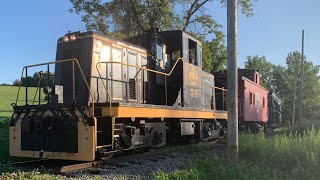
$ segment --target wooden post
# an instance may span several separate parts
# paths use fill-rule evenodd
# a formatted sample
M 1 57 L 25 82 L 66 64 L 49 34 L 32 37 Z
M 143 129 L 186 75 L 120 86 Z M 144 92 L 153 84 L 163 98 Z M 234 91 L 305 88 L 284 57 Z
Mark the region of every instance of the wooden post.
M 238 160 L 238 63 L 238 58 L 237 35 L 237 0 L 228 0 L 227 3 L 227 46 L 228 60 L 227 64 L 228 88 L 227 107 L 228 111 L 228 129 L 227 133 L 228 141 L 228 156 L 229 162 L 233 163 Z
M 293 107 L 292 120 L 291 125 L 294 125 L 295 121 L 295 111 L 296 97 L 296 78 L 294 81 L 294 87 L 293 102 Z
M 303 86 L 304 70 L 304 30 L 302 30 L 302 47 L 301 64 L 301 69 L 300 67 L 301 71 L 300 87 L 299 104 L 299 121 L 302 122 L 303 120 Z

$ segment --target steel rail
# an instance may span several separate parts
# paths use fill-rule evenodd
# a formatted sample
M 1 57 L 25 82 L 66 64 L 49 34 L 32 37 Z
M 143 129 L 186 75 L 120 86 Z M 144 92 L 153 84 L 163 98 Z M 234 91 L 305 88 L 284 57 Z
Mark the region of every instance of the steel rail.
M 171 147 L 164 146 L 156 149 L 146 149 L 142 152 L 135 153 L 131 154 L 126 154 L 115 157 L 112 157 L 113 153 L 123 152 L 128 151 L 126 152 L 131 152 L 132 148 L 131 150 L 122 150 L 118 151 L 110 152 L 112 155 L 107 157 L 103 157 L 99 160 L 90 162 L 78 163 L 77 163 L 70 165 L 62 166 L 59 170 L 60 173 L 73 172 L 71 171 L 83 170 L 101 165 L 110 165 L 117 166 L 116 164 L 126 161 L 131 161 L 135 159 L 144 158 L 142 157 L 156 158 L 153 156 L 161 155 L 165 156 L 172 157 L 172 153 L 170 150 Z M 199 143 L 206 143 L 209 145 L 213 146 L 219 143 L 219 142 L 221 138 L 216 138 L 218 139 L 211 138 L 213 139 L 205 139 Z M 183 145 L 181 146 L 186 146 L 191 144 L 185 144 L 187 145 Z M 193 152 L 197 152 L 196 150 L 194 151 L 190 151 Z

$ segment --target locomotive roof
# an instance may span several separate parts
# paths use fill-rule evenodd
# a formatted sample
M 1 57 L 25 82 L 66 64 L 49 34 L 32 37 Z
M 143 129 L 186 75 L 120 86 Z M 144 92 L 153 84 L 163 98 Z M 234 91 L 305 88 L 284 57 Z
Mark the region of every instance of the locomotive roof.
M 65 36 L 69 36 L 73 34 L 76 34 L 78 37 L 83 38 L 94 36 L 96 36 L 104 38 L 114 42 L 117 43 L 117 42 L 140 49 L 140 51 L 146 51 L 146 49 L 140 46 L 138 46 L 134 44 L 121 40 L 112 38 L 103 34 L 98 32 L 92 31 L 82 32 L 78 31 L 76 32 L 71 32 L 66 34 L 62 37 L 61 37 L 58 39 L 58 43 L 63 42 L 64 42 L 63 39 Z
M 190 34 L 182 30 L 174 30 L 162 31 L 156 30 L 152 28 L 148 30 L 147 30 L 142 33 L 138 35 L 127 38 L 126 41 L 129 41 L 133 39 L 140 38 L 146 33 L 153 33 L 158 34 L 164 37 L 167 37 L 167 39 L 172 39 L 172 37 L 176 38 L 180 36 L 182 41 L 182 37 L 187 37 L 192 40 L 196 42 L 197 44 L 201 45 L 202 43 L 202 42 Z
M 202 44 L 201 41 L 196 38 L 190 34 L 182 30 L 171 30 L 167 31 L 160 31 L 159 33 L 164 35 L 168 34 L 169 35 L 180 34 L 186 37 L 187 37 L 192 40 L 196 42 L 196 43 L 201 45 Z

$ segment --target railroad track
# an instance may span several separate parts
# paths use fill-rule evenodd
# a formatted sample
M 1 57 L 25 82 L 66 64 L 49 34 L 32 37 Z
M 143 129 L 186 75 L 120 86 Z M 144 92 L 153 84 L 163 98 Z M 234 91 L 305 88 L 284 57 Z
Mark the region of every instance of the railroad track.
M 135 159 L 145 157 L 153 156 L 165 153 L 167 149 L 165 146 L 164 148 L 154 149 L 149 149 L 146 151 L 138 153 L 130 154 L 122 154 L 115 157 L 110 158 L 112 157 L 101 158 L 101 160 L 89 162 L 79 163 L 68 165 L 64 166 L 59 169 L 59 172 L 62 173 L 70 172 L 78 170 L 82 170 L 94 167 L 101 165 L 110 165 L 118 167 L 124 166 L 118 163 L 122 161 L 128 161 L 133 164 L 135 163 L 137 164 L 141 163 L 133 160 L 131 159 Z
M 32 170 L 36 169 L 42 172 L 57 174 L 66 173 L 74 171 L 90 169 L 90 168 L 108 165 L 116 167 L 122 167 L 121 162 L 125 161 L 131 164 L 140 164 L 144 162 L 136 159 L 146 158 L 143 160 L 157 162 L 158 160 L 165 159 L 164 155 L 165 156 L 170 158 L 174 158 L 178 155 L 170 152 L 170 147 L 163 146 L 165 147 L 161 147 L 154 149 L 149 149 L 139 150 L 137 154 L 137 152 L 127 151 L 127 153 L 123 153 L 123 152 L 119 154 L 115 153 L 115 157 L 110 156 L 106 157 L 103 157 L 99 160 L 88 162 L 68 161 L 45 159 L 40 159 L 27 161 L 23 161 L 4 164 L 0 165 L 1 166 L 8 166 Z M 205 142 L 214 145 L 219 141 L 217 140 L 214 141 L 209 142 Z M 186 146 L 184 145 L 178 145 L 181 146 Z

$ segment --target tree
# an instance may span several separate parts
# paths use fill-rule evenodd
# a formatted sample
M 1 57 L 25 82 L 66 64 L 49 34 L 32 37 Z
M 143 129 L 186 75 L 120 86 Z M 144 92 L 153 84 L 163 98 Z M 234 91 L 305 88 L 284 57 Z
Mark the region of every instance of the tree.
M 44 72 L 42 75 L 41 82 L 40 79 L 40 74 L 37 72 L 36 72 L 32 75 L 34 76 L 22 77 L 21 80 L 17 79 L 13 82 L 13 86 L 19 86 L 21 81 L 21 86 L 25 86 L 26 82 L 26 78 L 28 81 L 28 87 L 38 87 L 40 80 L 40 87 L 43 87 L 48 85 L 47 78 L 47 72 Z M 52 72 L 49 73 L 50 79 L 50 81 L 52 81 L 52 77 L 54 76 Z
M 320 67 L 307 60 L 306 56 L 304 56 L 305 61 L 304 66 L 304 79 L 303 92 L 304 90 L 302 105 L 303 103 L 303 113 L 307 119 L 311 120 L 320 119 L 320 78 L 319 74 L 320 70 Z M 292 113 L 292 108 L 289 104 L 293 104 L 293 91 L 295 79 L 297 84 L 297 92 L 300 92 L 300 88 L 298 84 L 301 80 L 300 76 L 301 66 L 301 53 L 297 51 L 289 53 L 286 59 L 287 68 L 285 74 L 285 81 L 282 82 L 283 94 L 283 99 L 285 103 L 284 106 L 284 111 L 288 113 L 285 116 L 290 117 Z
M 99 0 L 69 0 L 73 5 L 73 9 L 70 9 L 70 12 L 81 13 L 82 21 L 85 22 L 87 30 L 94 30 L 109 36 L 120 38 L 124 38 L 129 37 L 148 29 L 152 27 L 158 27 L 161 29 L 166 29 L 170 28 L 174 23 L 181 24 L 176 22 L 177 18 L 174 13 L 175 0 L 147 0 L 143 1 L 135 0 L 123 0 L 105 1 L 103 2 Z
M 265 57 L 253 56 L 252 58 L 251 56 L 247 57 L 247 61 L 245 63 L 245 68 L 257 70 L 263 75 L 263 84 L 266 88 L 270 90 L 274 90 L 280 97 L 282 101 L 283 119 L 287 120 L 291 119 L 293 112 L 292 106 L 293 102 L 294 90 L 294 83 L 296 80 L 297 86 L 297 94 L 300 90 L 298 84 L 300 80 L 301 58 L 301 53 L 297 51 L 289 53 L 286 59 L 286 66 L 276 65 L 272 64 L 271 62 L 267 61 Z M 304 80 L 304 84 L 303 109 L 306 119 L 313 120 L 320 118 L 320 77 L 319 73 L 320 71 L 320 67 L 314 64 L 305 57 L 304 56 L 305 61 L 304 66 L 305 73 Z
M 256 55 L 254 56 L 247 56 L 247 60 L 245 63 L 245 67 L 246 69 L 257 70 L 262 76 L 263 77 L 262 84 L 265 88 L 269 89 L 273 89 L 275 88 L 272 82 L 272 81 L 274 78 L 273 73 L 274 65 L 265 58 L 267 57 L 263 56 L 260 57 Z
M 222 32 L 218 33 L 217 34 L 216 38 L 212 39 L 211 41 L 205 40 L 204 39 L 202 43 L 203 59 L 203 70 L 209 72 L 213 72 L 225 69 L 225 67 L 227 60 L 227 50 L 225 45 L 224 36 Z
M 226 5 L 226 0 L 139 0 L 115 0 L 111 1 L 91 0 L 70 0 L 73 6 L 70 12 L 79 14 L 86 26 L 87 30 L 93 30 L 102 33 L 111 37 L 123 39 L 140 33 L 152 27 L 158 27 L 162 30 L 180 29 L 199 36 L 204 37 L 205 41 L 203 47 L 204 66 L 203 67 L 206 71 L 219 70 L 223 67 L 226 62 L 225 48 L 224 43 L 224 36 L 221 30 L 222 25 L 216 22 L 214 18 L 210 14 L 206 7 L 212 6 L 216 3 L 220 3 L 222 6 Z M 241 6 L 242 13 L 249 17 L 253 15 L 253 0 L 238 0 L 240 8 Z M 208 35 L 211 35 L 212 39 L 207 39 Z
M 7 83 L 1 83 L 0 86 L 13 86 L 11 84 Z
M 215 1 L 213 0 L 115 0 L 111 1 L 91 0 L 70 0 L 73 6 L 70 12 L 80 14 L 83 22 L 85 22 L 87 30 L 94 30 L 107 35 L 116 35 L 121 34 L 125 36 L 130 36 L 148 29 L 152 27 L 158 27 L 163 30 L 174 29 L 180 29 L 191 32 L 197 32 L 198 34 L 205 35 L 213 33 L 223 27 L 215 21 L 208 11 L 206 11 L 205 6 L 212 6 Z M 239 5 L 242 9 L 242 13 L 248 16 L 253 16 L 253 0 L 240 0 Z M 226 0 L 220 0 L 219 4 L 226 5 Z M 189 29 L 196 26 L 196 29 Z M 204 33 L 200 33 L 201 30 Z

